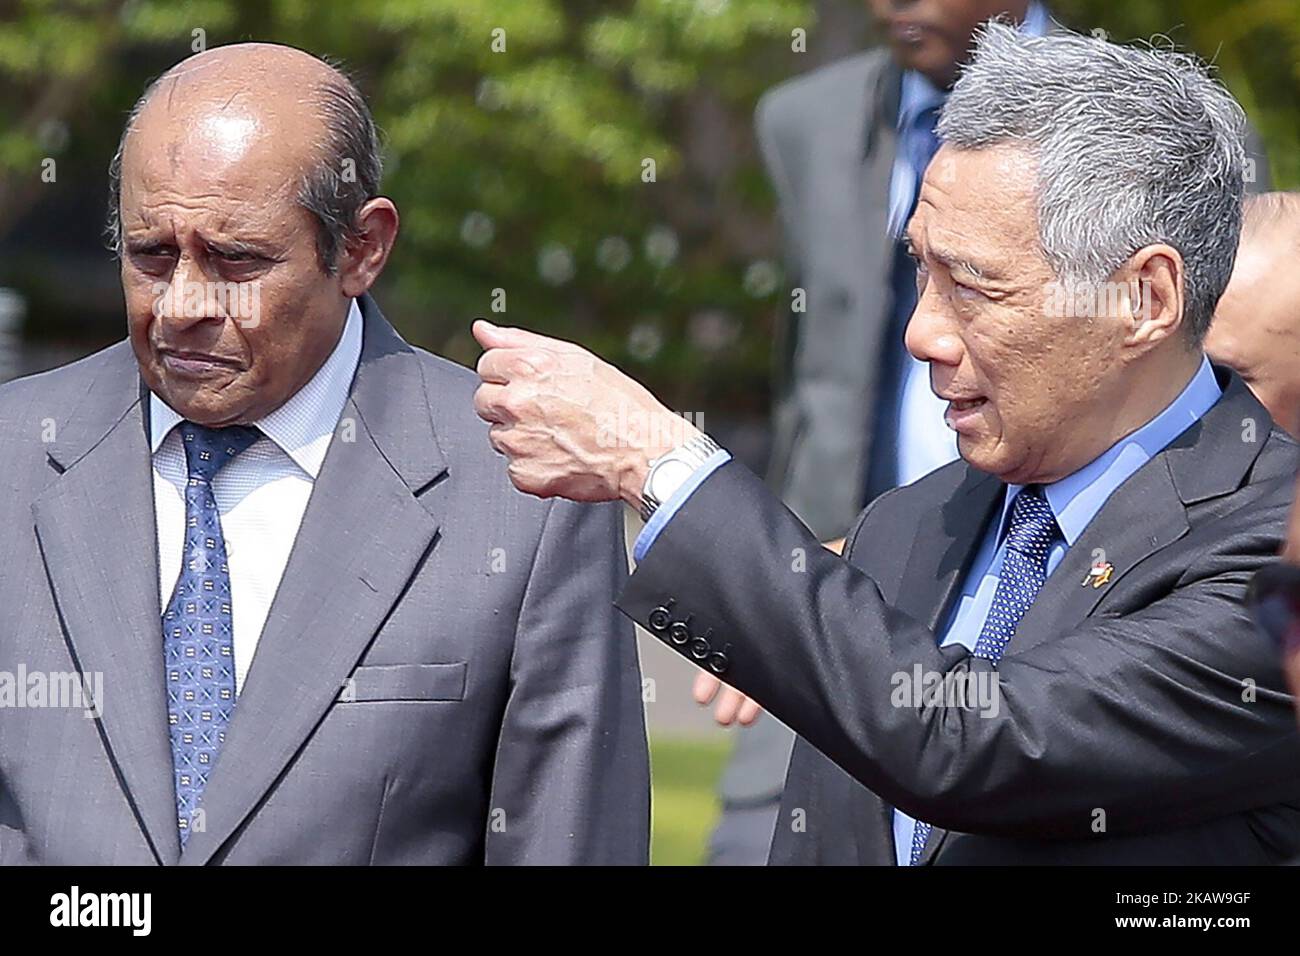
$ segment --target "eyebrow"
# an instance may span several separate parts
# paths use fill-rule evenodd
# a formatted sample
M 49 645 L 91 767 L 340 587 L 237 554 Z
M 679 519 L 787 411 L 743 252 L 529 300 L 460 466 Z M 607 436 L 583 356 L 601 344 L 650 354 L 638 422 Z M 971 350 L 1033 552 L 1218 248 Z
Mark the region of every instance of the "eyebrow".
M 929 256 L 943 265 L 950 271 L 961 271 L 977 279 L 982 280 L 996 278 L 991 271 L 977 265 L 968 259 L 948 250 L 931 245 L 928 249 Z M 908 252 L 912 255 L 916 256 L 916 244 L 910 235 L 906 235 L 905 239 Z
M 226 254 L 242 254 L 268 258 L 274 256 L 273 249 L 261 242 L 230 238 L 217 240 L 203 237 L 203 242 L 209 249 Z M 163 238 L 150 235 L 142 236 L 133 236 L 127 235 L 126 240 L 127 249 L 133 251 L 147 248 L 165 241 Z
M 985 279 L 989 277 L 985 270 L 968 260 L 948 251 L 932 248 L 929 254 L 951 271 L 962 271 L 978 279 Z
M 249 241 L 232 238 L 221 240 L 212 240 L 205 238 L 204 241 L 208 248 L 216 250 L 220 252 L 264 256 L 269 254 L 270 250 L 260 243 L 255 241 Z

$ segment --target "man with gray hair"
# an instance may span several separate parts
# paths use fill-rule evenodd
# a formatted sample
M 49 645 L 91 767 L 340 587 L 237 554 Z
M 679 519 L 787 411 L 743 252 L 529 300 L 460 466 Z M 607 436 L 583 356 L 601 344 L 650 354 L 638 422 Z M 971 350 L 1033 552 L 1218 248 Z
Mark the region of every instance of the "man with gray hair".
M 474 332 L 484 347 L 476 403 L 517 487 L 538 495 L 629 502 L 649 519 L 636 547 L 639 564 L 618 606 L 670 646 L 756 700 L 799 733 L 771 857 L 777 863 L 1270 863 L 1300 852 L 1300 743 L 1276 653 L 1252 628 L 1241 603 L 1249 577 L 1279 550 L 1300 452 L 1236 375 L 1207 361 L 1200 344 L 1231 270 L 1241 220 L 1244 115 L 1230 95 L 1187 55 L 1074 35 L 1026 36 L 996 22 L 986 27 L 942 114 L 942 146 L 929 166 L 907 234 L 919 271 L 919 300 L 905 333 L 910 354 L 926 363 L 963 459 L 876 499 L 855 522 L 843 558 L 831 553 L 750 474 L 703 434 L 688 429 L 681 444 L 607 433 L 608 423 L 670 415 L 647 391 L 576 345 L 479 322 Z
M 5 492 L 0 498 L 0 672 L 102 675 L 95 721 L 72 709 L 0 707 L 0 864 L 644 864 L 649 856 L 648 761 L 634 632 L 611 605 L 627 571 L 618 506 L 539 502 L 513 489 L 472 408 L 473 372 L 406 344 L 369 295 L 399 234 L 396 204 L 379 193 L 380 149 L 371 113 L 350 79 L 312 55 L 285 46 L 251 43 L 209 49 L 171 68 L 136 104 L 113 162 L 110 238 L 119 253 L 129 338 L 81 361 L 0 388 L 0 442 L 5 450 Z

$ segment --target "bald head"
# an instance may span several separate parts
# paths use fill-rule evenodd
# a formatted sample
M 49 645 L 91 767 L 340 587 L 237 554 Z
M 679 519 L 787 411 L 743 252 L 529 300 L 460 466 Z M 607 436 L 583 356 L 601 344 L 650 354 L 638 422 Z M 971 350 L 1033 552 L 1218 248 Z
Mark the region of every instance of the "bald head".
M 1242 235 L 1230 281 L 1219 302 L 1205 342 L 1205 351 L 1215 360 L 1236 369 L 1269 411 L 1276 422 L 1293 435 L 1300 436 L 1300 271 L 1294 266 L 1300 254 L 1300 194 L 1276 192 L 1247 198 L 1244 209 Z
M 328 82 L 345 82 L 332 68 L 316 58 L 295 49 L 267 44 L 241 44 L 202 52 L 169 69 L 142 97 L 142 104 L 124 133 L 124 160 L 146 150 L 175 166 L 186 151 L 201 151 L 208 162 L 231 163 L 246 157 L 258 162 L 274 160 L 276 167 L 292 176 L 302 177 L 310 163 L 320 161 L 327 128 L 315 101 L 315 90 Z M 286 180 L 282 188 L 295 186 Z
M 291 47 L 267 43 L 240 43 L 206 50 L 179 62 L 150 84 L 131 111 L 110 169 L 109 243 L 121 252 L 120 193 L 122 165 L 135 141 L 142 138 L 151 151 L 164 149 L 169 162 L 176 163 L 185 148 L 202 153 L 206 162 L 229 162 L 245 157 L 251 162 L 274 161 L 266 169 L 282 177 L 274 186 L 279 194 L 288 194 L 316 220 L 318 246 L 323 268 L 331 272 L 339 249 L 353 234 L 356 213 L 364 202 L 378 193 L 382 167 L 377 131 L 366 102 L 351 80 L 338 68 L 313 55 Z
M 250 43 L 217 48 L 186 59 L 152 83 L 133 109 L 112 166 L 111 236 L 118 250 L 132 342 L 145 384 L 183 417 L 208 426 L 256 422 L 288 400 L 316 373 L 338 341 L 351 300 L 366 292 L 382 270 L 397 233 L 396 208 L 377 194 L 380 166 L 376 129 L 363 99 L 346 76 L 320 59 L 290 47 Z

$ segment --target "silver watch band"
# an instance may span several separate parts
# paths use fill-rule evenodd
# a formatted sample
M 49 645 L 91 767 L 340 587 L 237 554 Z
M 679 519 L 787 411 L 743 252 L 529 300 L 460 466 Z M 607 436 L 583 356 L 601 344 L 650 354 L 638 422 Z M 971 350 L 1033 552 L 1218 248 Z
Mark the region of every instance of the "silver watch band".
M 684 462 L 690 464 L 693 471 L 698 469 L 715 453 L 720 450 L 720 446 L 708 435 L 700 433 L 666 454 L 650 462 L 646 480 L 641 495 L 640 515 L 647 522 L 663 502 L 651 492 L 652 479 L 657 466 L 670 459 Z

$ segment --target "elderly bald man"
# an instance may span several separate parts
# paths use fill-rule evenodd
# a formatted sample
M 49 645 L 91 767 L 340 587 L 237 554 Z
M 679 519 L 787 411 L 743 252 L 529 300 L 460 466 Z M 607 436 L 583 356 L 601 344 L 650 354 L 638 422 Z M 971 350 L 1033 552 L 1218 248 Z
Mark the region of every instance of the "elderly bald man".
M 1247 198 L 1244 206 L 1242 235 L 1231 279 L 1218 305 L 1204 345 L 1209 356 L 1235 369 L 1265 406 L 1275 421 L 1295 437 L 1300 438 L 1300 270 L 1295 267 L 1300 254 L 1300 193 L 1275 192 Z
M 130 338 L 84 360 L 0 389 L 0 442 L 5 450 L 5 492 L 0 498 L 0 670 L 101 691 L 42 706 L 0 707 L 0 863 L 97 864 L 646 863 L 648 851 L 648 767 L 635 636 L 610 605 L 626 571 L 618 507 L 542 502 L 514 491 L 472 408 L 474 373 L 404 343 L 369 295 L 398 236 L 398 210 L 379 193 L 380 155 L 367 104 L 347 77 L 310 55 L 286 47 L 243 43 L 196 55 L 165 73 L 135 105 L 112 166 L 111 230 L 119 255 Z
M 1064 33 L 1030 38 L 996 22 L 983 29 L 939 120 L 942 146 L 928 167 L 907 235 L 919 269 L 919 298 L 905 332 L 909 352 L 926 363 L 963 459 L 875 499 L 858 518 L 841 557 L 829 551 L 751 474 L 695 428 L 621 428 L 673 419 L 653 394 L 577 345 L 481 322 L 473 330 L 484 347 L 476 402 L 517 486 L 542 496 L 629 502 L 648 518 L 637 544 L 638 567 L 618 603 L 670 647 L 754 699 L 798 733 L 770 861 L 807 864 L 1050 863 L 1240 864 L 1278 862 L 1300 851 L 1300 742 L 1276 649 L 1253 628 L 1243 605 L 1248 579 L 1279 550 L 1300 453 L 1234 372 L 1208 362 L 1201 345 L 1238 243 L 1245 171 L 1244 114 L 1229 94 L 1191 57 Z

